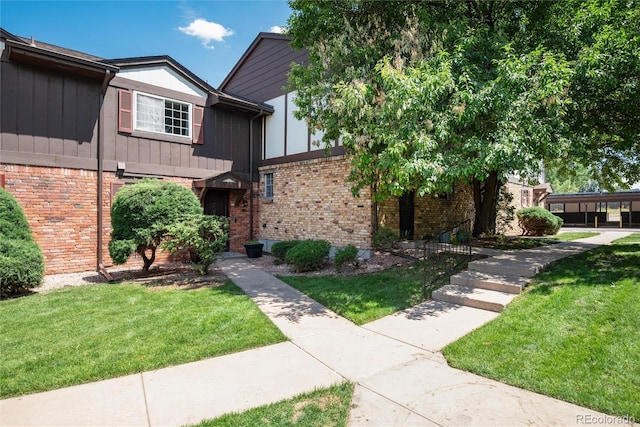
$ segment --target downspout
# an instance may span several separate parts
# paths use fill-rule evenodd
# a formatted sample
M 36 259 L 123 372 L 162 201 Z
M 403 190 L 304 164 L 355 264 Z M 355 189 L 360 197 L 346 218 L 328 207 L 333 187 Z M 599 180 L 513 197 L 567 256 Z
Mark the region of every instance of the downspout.
M 103 275 L 109 281 L 113 281 L 113 277 L 108 272 L 104 266 L 103 261 L 103 167 L 104 154 L 103 133 L 103 123 L 102 118 L 104 101 L 109 82 L 114 76 L 108 69 L 105 74 L 101 88 L 99 103 L 98 130 L 97 142 L 98 146 L 97 155 L 97 240 L 97 271 Z
M 264 112 L 261 108 L 258 113 L 250 119 L 250 124 L 249 143 L 250 145 L 249 150 L 250 162 L 249 160 L 250 168 L 250 188 L 249 213 L 250 233 L 249 240 L 252 241 L 254 240 L 254 206 L 253 187 L 254 165 L 254 121 L 264 115 Z

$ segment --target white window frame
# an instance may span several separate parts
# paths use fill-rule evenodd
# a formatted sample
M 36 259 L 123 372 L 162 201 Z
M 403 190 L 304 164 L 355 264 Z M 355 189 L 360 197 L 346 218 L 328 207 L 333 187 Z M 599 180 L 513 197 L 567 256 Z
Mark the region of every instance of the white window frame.
M 264 197 L 267 199 L 272 199 L 274 195 L 274 174 L 271 172 L 264 174 Z
M 193 115 L 193 107 L 191 103 L 169 98 L 150 94 L 145 92 L 133 91 L 133 98 L 132 102 L 133 106 L 133 120 L 134 130 L 137 131 L 150 132 L 170 136 L 188 139 L 192 139 Z M 179 104 L 188 107 L 188 115 L 186 127 L 179 127 L 182 129 L 186 129 L 187 135 L 165 132 L 167 131 L 161 131 L 143 128 L 138 126 L 138 97 L 139 95 L 160 100 L 165 104 L 167 101 Z M 166 120 L 166 115 L 163 115 L 163 119 Z M 166 104 L 163 110 L 165 110 Z

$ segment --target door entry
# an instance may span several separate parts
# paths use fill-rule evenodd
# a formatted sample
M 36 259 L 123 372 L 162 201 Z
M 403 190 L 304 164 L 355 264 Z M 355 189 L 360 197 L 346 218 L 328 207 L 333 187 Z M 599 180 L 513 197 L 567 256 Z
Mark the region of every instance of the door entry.
M 415 195 L 415 191 L 410 191 L 399 197 L 399 225 L 401 238 L 410 240 L 414 238 L 414 216 L 415 208 L 414 203 Z
M 204 213 L 207 215 L 215 215 L 227 217 L 229 216 L 228 201 L 228 191 L 212 190 L 208 190 L 205 195 L 204 202 Z
M 208 190 L 205 195 L 204 200 L 204 215 L 216 215 L 218 216 L 229 217 L 229 191 L 213 190 Z M 225 250 L 229 252 L 229 239 L 227 241 Z

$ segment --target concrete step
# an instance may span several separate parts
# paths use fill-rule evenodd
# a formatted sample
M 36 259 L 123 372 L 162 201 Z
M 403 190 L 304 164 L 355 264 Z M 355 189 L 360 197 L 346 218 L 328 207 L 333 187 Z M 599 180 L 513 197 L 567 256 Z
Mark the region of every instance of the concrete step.
M 539 263 L 524 261 L 504 259 L 497 259 L 494 257 L 473 261 L 468 264 L 468 269 L 493 274 L 501 274 L 509 276 L 522 277 L 533 277 L 540 271 L 544 264 Z
M 497 312 L 501 312 L 507 304 L 513 300 L 517 295 L 509 293 L 466 286 L 448 284 L 436 290 L 432 293 L 432 300 L 446 302 Z
M 511 276 L 503 274 L 487 273 L 475 270 L 467 270 L 450 277 L 450 284 L 467 286 L 515 294 L 519 294 L 522 290 L 530 282 L 529 278 L 518 276 Z

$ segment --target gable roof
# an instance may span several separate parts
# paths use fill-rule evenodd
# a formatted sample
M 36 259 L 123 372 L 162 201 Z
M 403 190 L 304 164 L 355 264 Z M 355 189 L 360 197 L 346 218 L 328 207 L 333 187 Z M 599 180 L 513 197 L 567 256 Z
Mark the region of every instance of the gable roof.
M 291 62 L 305 64 L 309 58 L 306 49 L 295 50 L 290 46 L 291 37 L 282 34 L 261 32 L 250 45 L 217 89 L 225 92 L 237 94 L 259 101 L 264 102 L 285 93 L 284 87 L 288 84 L 287 77 Z
M 112 59 L 105 61 L 111 64 L 115 65 L 122 69 L 143 68 L 153 66 L 165 66 L 183 76 L 200 89 L 211 95 L 212 105 L 218 104 L 243 111 L 273 113 L 273 107 L 249 99 L 228 94 L 216 89 L 210 85 L 170 56 L 166 55 L 159 56 L 152 56 Z

